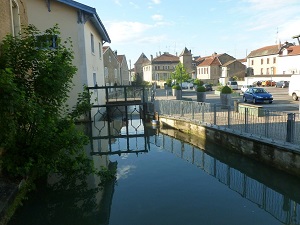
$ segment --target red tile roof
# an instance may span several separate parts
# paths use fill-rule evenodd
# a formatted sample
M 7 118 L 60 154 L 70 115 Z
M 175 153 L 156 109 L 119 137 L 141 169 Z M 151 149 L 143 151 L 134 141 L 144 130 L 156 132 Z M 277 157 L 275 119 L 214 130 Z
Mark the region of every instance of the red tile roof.
M 298 45 L 296 46 L 291 46 L 287 48 L 288 52 L 288 54 L 286 55 L 291 56 L 296 55 L 300 55 L 300 46 Z
M 251 51 L 251 52 L 247 57 L 247 58 L 251 58 L 255 57 L 271 55 L 278 54 L 282 45 L 270 45 L 272 46 L 267 46 Z
M 166 52 L 165 53 L 153 59 L 152 62 L 157 63 L 167 63 L 165 62 L 172 63 L 179 63 L 179 57 L 177 56 L 172 55 Z
M 212 66 L 217 65 L 217 66 L 221 65 L 220 61 L 219 61 L 218 57 L 210 56 L 208 57 L 206 57 L 202 58 L 202 62 L 201 60 L 197 66 L 198 67 L 208 66 Z

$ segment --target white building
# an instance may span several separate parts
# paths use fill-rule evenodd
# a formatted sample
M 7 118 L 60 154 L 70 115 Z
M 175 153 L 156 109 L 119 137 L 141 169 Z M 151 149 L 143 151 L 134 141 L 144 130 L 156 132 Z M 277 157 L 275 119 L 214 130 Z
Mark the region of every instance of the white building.
M 299 74 L 300 72 L 300 47 L 299 45 L 297 46 L 290 46 L 286 48 L 283 48 L 281 53 L 278 58 L 278 63 L 277 70 L 278 74 Z

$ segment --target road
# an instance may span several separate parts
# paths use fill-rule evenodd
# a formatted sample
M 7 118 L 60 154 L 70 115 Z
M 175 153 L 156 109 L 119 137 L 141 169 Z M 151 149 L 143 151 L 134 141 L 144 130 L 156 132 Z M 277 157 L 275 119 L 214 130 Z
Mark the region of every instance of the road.
M 265 87 L 265 89 L 273 95 L 274 100 L 272 104 L 258 104 L 264 107 L 263 108 L 275 111 L 293 112 L 298 113 L 299 111 L 299 106 L 300 102 L 298 101 L 293 101 L 291 97 L 291 96 L 288 95 L 288 88 Z M 157 89 L 156 92 L 156 99 L 175 99 L 175 97 L 171 95 L 171 90 L 170 89 L 167 96 L 166 94 L 166 90 L 164 89 Z M 206 95 L 206 102 L 211 103 L 220 104 L 220 98 L 219 96 L 214 94 L 214 91 L 208 91 Z M 196 93 L 194 90 L 190 90 L 184 89 L 183 92 L 183 98 L 192 99 L 194 102 L 196 99 Z M 237 90 L 237 92 L 241 93 L 239 97 L 233 97 L 233 100 L 238 100 L 241 102 L 243 102 L 241 90 Z M 215 86 L 214 89 L 216 88 Z

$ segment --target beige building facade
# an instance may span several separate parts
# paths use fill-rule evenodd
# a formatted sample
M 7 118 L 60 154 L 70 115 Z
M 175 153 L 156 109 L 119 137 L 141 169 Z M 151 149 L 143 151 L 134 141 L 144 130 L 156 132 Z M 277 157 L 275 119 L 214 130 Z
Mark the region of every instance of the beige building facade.
M 23 25 L 26 26 L 28 22 L 27 16 L 27 12 L 26 1 L 22 0 L 0 0 L 0 13 L 1 17 L 0 22 L 0 40 L 2 40 L 7 34 L 11 34 L 14 36 L 18 35 L 21 30 Z
M 62 41 L 70 37 L 72 41 L 72 48 L 74 52 L 74 58 L 73 63 L 77 68 L 77 72 L 73 79 L 74 86 L 69 96 L 68 104 L 70 107 L 74 106 L 77 102 L 78 93 L 82 93 L 84 85 L 91 87 L 96 85 L 101 86 L 105 86 L 104 75 L 103 54 L 102 49 L 105 42 L 110 43 L 110 39 L 95 9 L 74 1 L 62 0 L 56 0 L 49 2 L 50 1 L 31 0 L 27 0 L 28 19 L 28 23 L 35 25 L 40 31 L 53 27 L 56 23 L 60 29 Z M 105 100 L 105 95 L 98 90 L 93 92 L 97 96 L 91 97 L 96 100 L 95 104 L 103 104 Z

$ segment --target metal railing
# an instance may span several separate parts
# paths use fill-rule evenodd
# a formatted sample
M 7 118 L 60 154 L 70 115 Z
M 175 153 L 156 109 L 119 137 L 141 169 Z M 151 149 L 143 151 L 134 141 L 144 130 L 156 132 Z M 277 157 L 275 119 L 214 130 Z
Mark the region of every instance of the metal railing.
M 256 136 L 260 138 L 268 138 L 272 142 L 279 141 L 285 143 L 289 143 L 297 145 L 300 145 L 300 118 L 299 113 L 292 113 L 276 111 L 272 111 L 261 108 L 258 116 L 247 107 L 243 108 L 233 107 L 229 106 L 225 107 L 221 105 L 202 102 L 175 100 L 155 100 L 154 105 L 155 111 L 161 115 L 173 117 L 206 125 L 214 125 L 223 128 L 230 129 L 236 133 L 245 133 Z

